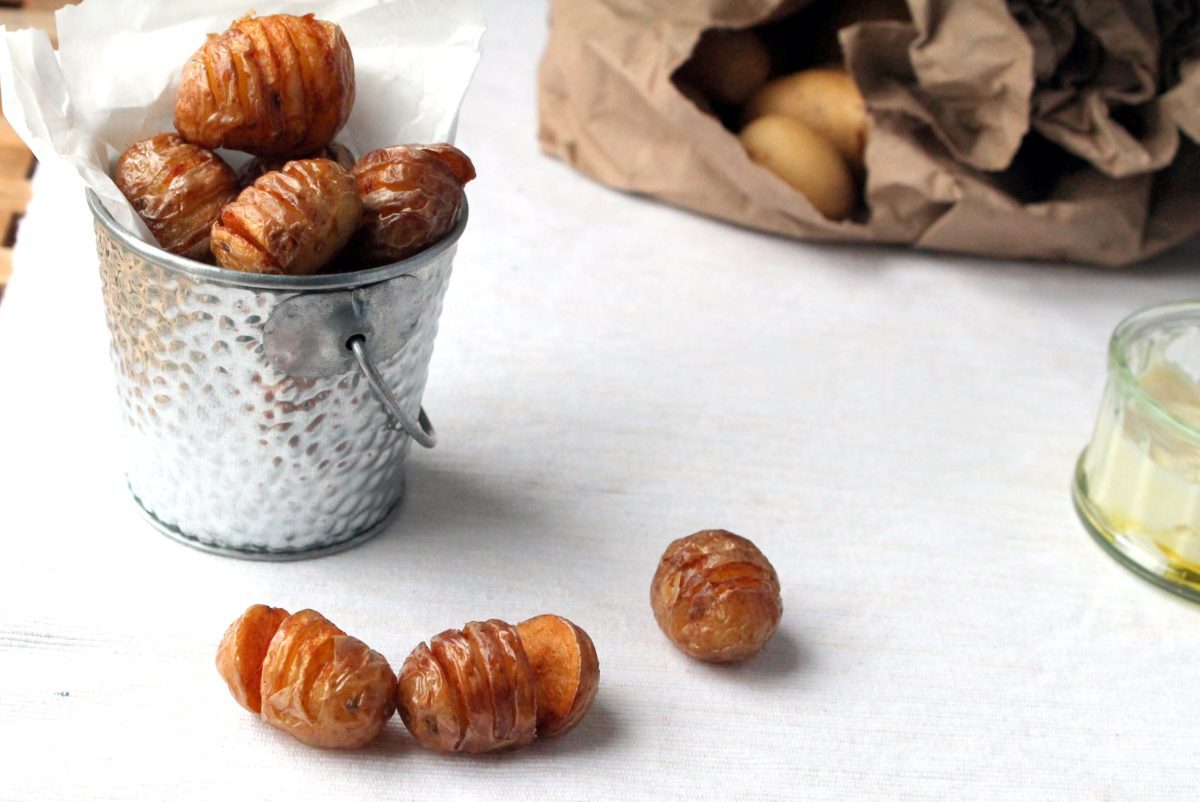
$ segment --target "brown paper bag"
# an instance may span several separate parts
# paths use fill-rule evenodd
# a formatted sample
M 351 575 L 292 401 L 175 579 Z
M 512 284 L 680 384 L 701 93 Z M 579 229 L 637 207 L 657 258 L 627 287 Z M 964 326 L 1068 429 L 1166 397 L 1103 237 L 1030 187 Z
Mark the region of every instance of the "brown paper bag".
M 657 198 L 720 219 L 803 239 L 893 242 L 940 250 L 1121 265 L 1143 260 L 1200 232 L 1200 6 L 1193 0 L 967 0 L 908 0 L 911 22 L 873 21 L 840 28 L 841 53 L 866 102 L 871 123 L 866 152 L 865 209 L 852 220 L 836 222 L 823 218 L 802 195 L 748 158 L 733 133 L 682 95 L 671 79 L 707 28 L 748 28 L 797 14 L 843 18 L 846 4 L 781 0 L 552 0 L 549 41 L 539 72 L 539 136 L 543 149 L 607 185 Z

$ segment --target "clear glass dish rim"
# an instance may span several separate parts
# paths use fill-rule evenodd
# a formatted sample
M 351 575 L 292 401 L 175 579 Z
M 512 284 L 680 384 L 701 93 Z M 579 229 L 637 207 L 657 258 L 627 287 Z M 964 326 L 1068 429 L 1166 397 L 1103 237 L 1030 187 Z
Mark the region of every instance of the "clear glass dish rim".
M 1151 327 L 1172 320 L 1187 317 L 1192 317 L 1200 328 L 1200 300 L 1185 300 L 1154 305 L 1137 310 L 1120 321 L 1114 330 L 1109 342 L 1108 355 L 1108 366 L 1110 374 L 1114 375 L 1121 386 L 1122 393 L 1145 406 L 1157 422 L 1174 429 L 1193 440 L 1200 441 L 1200 429 L 1175 415 L 1144 389 L 1130 367 L 1124 355 L 1125 348 L 1132 337 Z

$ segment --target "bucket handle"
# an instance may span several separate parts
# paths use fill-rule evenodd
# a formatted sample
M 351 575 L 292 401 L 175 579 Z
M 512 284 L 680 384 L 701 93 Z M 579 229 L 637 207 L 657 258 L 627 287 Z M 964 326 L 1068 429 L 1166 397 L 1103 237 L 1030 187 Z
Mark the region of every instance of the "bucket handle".
M 422 406 L 416 420 L 401 408 L 394 395 L 366 351 L 366 340 L 362 334 L 355 334 L 346 343 L 352 352 L 362 373 L 379 401 L 389 413 L 393 427 L 402 430 L 420 445 L 426 448 L 433 448 L 437 441 L 436 432 Z

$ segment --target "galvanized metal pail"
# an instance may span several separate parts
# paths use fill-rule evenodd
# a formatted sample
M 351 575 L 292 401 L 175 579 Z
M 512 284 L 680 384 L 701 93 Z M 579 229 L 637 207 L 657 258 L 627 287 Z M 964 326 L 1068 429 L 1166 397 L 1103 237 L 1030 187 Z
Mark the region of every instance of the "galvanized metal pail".
M 354 273 L 297 277 L 238 273 L 175 256 L 136 238 L 117 223 L 89 189 L 118 396 L 124 420 L 124 466 L 132 496 L 153 525 L 175 539 L 204 550 L 254 559 L 295 559 L 329 553 L 352 546 L 378 532 L 403 495 L 404 462 L 412 441 L 431 447 L 436 436 L 420 406 L 439 317 L 457 243 L 468 218 L 465 204 L 454 229 L 437 244 L 408 260 Z

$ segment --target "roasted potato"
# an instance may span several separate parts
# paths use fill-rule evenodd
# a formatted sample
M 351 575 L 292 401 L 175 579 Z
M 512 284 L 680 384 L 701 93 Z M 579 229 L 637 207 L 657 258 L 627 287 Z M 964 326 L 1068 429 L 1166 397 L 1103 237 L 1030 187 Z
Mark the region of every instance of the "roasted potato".
M 362 203 L 356 191 L 353 178 L 333 161 L 326 159 L 288 161 L 282 170 L 263 175 L 224 208 L 212 229 L 212 250 L 219 266 L 246 272 L 297 275 L 311 275 L 334 257 L 354 233 L 362 214 Z
M 513 748 L 530 744 L 535 737 L 537 717 L 534 675 L 516 629 L 503 621 L 470 622 L 461 630 L 448 630 L 419 645 L 404 662 L 399 673 L 395 704 L 403 722 L 421 745 L 434 751 L 479 753 Z
M 228 628 L 218 648 L 216 663 L 218 671 L 224 679 L 235 700 L 244 708 L 256 714 L 261 713 L 261 682 L 263 665 L 271 640 L 281 625 L 290 615 L 285 609 L 258 604 L 250 607 Z
M 857 194 L 852 174 L 840 154 L 830 143 L 807 126 L 791 118 L 780 115 L 768 115 L 756 119 L 741 132 L 739 139 L 752 160 L 764 166 L 805 196 L 817 211 L 831 220 L 841 220 L 853 213 Z
M 364 206 L 363 222 L 353 245 L 354 252 L 364 265 L 384 264 L 407 258 L 439 240 L 453 227 L 462 204 L 464 185 L 475 177 L 474 166 L 468 157 L 451 144 L 401 145 L 371 151 L 358 160 L 353 169 L 354 178 Z
M 854 170 L 862 172 L 867 133 L 867 114 L 862 96 L 847 70 L 839 68 L 821 68 L 802 71 L 773 80 L 756 93 L 744 109 L 744 121 L 749 122 L 766 115 L 783 115 L 799 121 L 830 142 Z
M 746 101 L 769 77 L 771 69 L 771 59 L 766 47 L 753 32 L 742 30 L 712 29 L 704 32 L 689 59 L 680 70 L 680 77 L 694 86 L 711 101 L 736 106 Z
M 286 732 L 307 745 L 325 748 L 358 748 L 374 740 L 393 713 L 396 678 L 386 660 L 357 639 L 350 637 L 314 610 L 305 610 L 289 616 L 285 610 L 255 604 L 229 627 L 217 651 L 217 667 L 236 700 L 271 725 Z
M 163 133 L 134 144 L 119 157 L 112 178 L 164 250 L 200 261 L 210 261 L 210 230 L 222 207 L 237 195 L 237 178 L 232 169 L 212 151 L 185 142 L 176 135 Z
M 262 156 L 296 156 L 312 153 L 328 145 L 348 119 L 355 96 L 354 64 L 350 48 L 340 27 L 309 15 L 297 16 L 283 14 L 261 17 L 249 14 L 236 20 L 222 35 L 211 35 L 184 67 L 174 113 L 175 128 L 186 141 L 211 148 L 231 148 Z
M 245 188 L 266 173 L 281 170 L 290 159 L 282 157 L 256 157 L 244 165 L 238 172 L 239 188 Z M 332 143 L 326 147 L 299 158 L 308 159 L 320 158 L 334 161 L 347 172 L 351 171 L 355 162 L 355 158 L 349 149 L 339 143 Z
M 567 619 L 556 615 L 546 614 L 522 622 L 517 629 L 534 675 L 537 712 L 537 735 L 547 737 L 564 734 L 581 721 L 591 707 L 598 689 L 600 672 L 598 658 L 593 642 L 586 632 Z
M 680 650 L 692 657 L 708 662 L 726 662 L 742 660 L 757 654 L 774 633 L 783 614 L 779 580 L 772 565 L 751 541 L 724 530 L 704 530 L 674 541 L 662 556 L 651 585 L 651 607 L 659 627 Z

